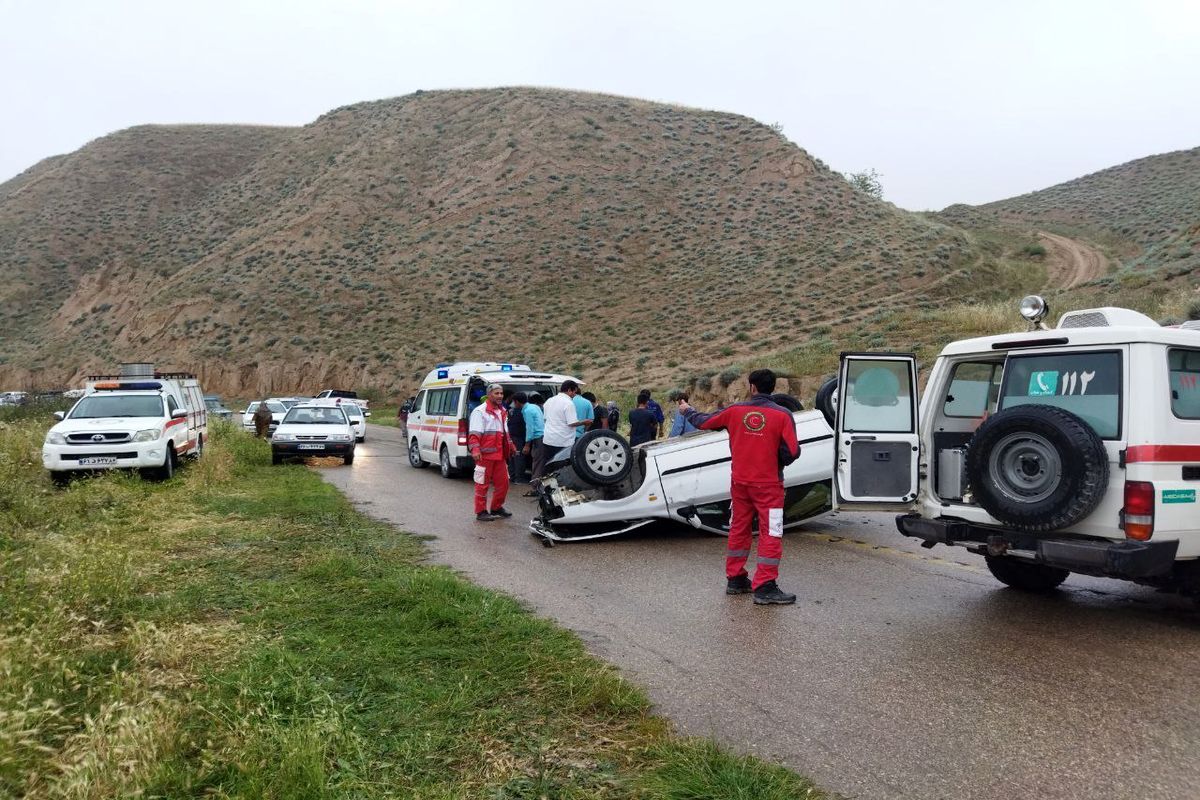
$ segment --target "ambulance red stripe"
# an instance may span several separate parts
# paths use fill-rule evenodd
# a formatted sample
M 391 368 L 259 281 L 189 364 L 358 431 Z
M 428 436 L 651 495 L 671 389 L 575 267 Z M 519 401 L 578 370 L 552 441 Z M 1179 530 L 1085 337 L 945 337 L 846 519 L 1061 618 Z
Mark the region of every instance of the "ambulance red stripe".
M 1138 445 L 1127 448 L 1126 453 L 1126 463 L 1161 463 L 1200 462 L 1200 446 L 1192 445 Z

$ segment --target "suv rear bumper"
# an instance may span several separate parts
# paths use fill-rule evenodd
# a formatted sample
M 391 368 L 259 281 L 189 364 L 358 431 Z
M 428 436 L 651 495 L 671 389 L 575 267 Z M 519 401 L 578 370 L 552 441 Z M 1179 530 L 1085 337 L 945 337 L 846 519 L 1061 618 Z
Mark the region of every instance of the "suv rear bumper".
M 902 534 L 920 539 L 930 545 L 938 543 L 961 546 L 983 555 L 998 550 L 1019 557 L 1026 557 L 1037 562 L 1079 573 L 1136 580 L 1166 575 L 1172 570 L 1179 542 L 1174 540 L 1156 542 L 1118 541 L 1061 537 L 1057 538 L 1006 529 L 978 525 L 962 520 L 944 518 L 926 519 L 913 514 L 896 517 L 897 527 Z

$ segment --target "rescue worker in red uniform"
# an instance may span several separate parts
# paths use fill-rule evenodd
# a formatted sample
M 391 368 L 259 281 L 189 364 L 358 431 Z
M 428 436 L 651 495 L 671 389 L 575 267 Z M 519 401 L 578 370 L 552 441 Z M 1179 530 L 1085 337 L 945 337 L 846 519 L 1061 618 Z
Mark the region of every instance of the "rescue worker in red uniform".
M 471 412 L 468 428 L 468 447 L 475 462 L 475 498 L 474 505 L 477 521 L 488 521 L 513 515 L 504 506 L 509 487 L 508 460 L 515 452 L 515 447 L 508 433 L 507 412 L 503 405 L 504 388 L 497 383 L 488 387 L 486 399 Z M 492 492 L 491 503 L 489 508 L 488 495 L 489 488 Z
M 792 604 L 797 595 L 784 592 L 777 586 L 778 568 L 782 554 L 784 488 L 781 470 L 800 456 L 792 413 L 769 399 L 776 386 L 776 376 L 771 370 L 759 369 L 749 375 L 751 399 L 709 414 L 699 413 L 680 397 L 679 409 L 689 423 L 703 430 L 728 430 L 732 460 L 731 492 L 732 506 L 726 563 L 727 595 L 753 592 L 754 604 Z M 752 543 L 752 522 L 756 516 L 759 530 L 757 564 L 752 582 L 745 567 Z

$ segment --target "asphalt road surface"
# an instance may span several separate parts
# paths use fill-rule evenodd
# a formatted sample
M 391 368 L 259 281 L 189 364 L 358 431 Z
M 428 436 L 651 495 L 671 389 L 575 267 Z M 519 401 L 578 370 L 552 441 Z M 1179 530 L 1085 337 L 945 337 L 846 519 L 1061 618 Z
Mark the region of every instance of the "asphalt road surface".
M 577 633 L 593 651 L 648 691 L 658 710 L 686 733 L 713 736 L 728 747 L 786 764 L 849 798 L 1200 798 L 1200 616 L 1186 600 L 1120 582 L 1072 576 L 1054 596 L 1031 596 L 1003 587 L 988 574 L 980 559 L 958 549 L 925 550 L 897 534 L 887 515 L 855 513 L 828 516 L 785 538 L 780 585 L 800 596 L 795 607 L 755 607 L 748 596 L 724 595 L 723 539 L 666 524 L 616 538 L 545 548 L 525 530 L 535 503 L 518 496 L 509 500 L 514 519 L 478 524 L 473 518 L 470 479 L 443 480 L 435 469 L 411 469 L 397 430 L 372 425 L 353 465 L 320 470 L 367 513 L 407 531 L 431 535 L 432 560 L 450 565 L 477 583 L 507 592 Z

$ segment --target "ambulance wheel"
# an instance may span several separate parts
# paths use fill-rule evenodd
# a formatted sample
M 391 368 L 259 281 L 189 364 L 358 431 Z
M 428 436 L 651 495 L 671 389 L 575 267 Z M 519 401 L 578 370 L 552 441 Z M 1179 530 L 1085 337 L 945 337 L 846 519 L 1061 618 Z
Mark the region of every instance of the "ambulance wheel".
M 71 483 L 72 477 L 72 473 L 68 471 L 50 471 L 49 474 L 54 486 L 61 488 L 65 488 Z
M 176 463 L 175 464 L 176 457 L 173 449 L 168 445 L 163 466 L 152 469 L 152 478 L 159 481 L 166 481 L 171 479 L 174 475 Z
M 818 390 L 815 397 L 815 407 L 820 410 L 831 428 L 836 425 L 836 414 L 838 378 L 830 378 Z
M 439 464 L 441 477 L 449 479 L 457 477 L 459 473 L 452 465 L 451 459 L 447 447 L 443 446 L 440 450 L 439 455 Z
M 424 469 L 429 465 L 422 458 L 420 452 L 419 444 L 416 438 L 412 438 L 408 450 L 408 459 L 411 467 L 418 469 Z
M 616 432 L 606 429 L 597 429 L 586 433 L 575 443 L 570 456 L 571 464 L 577 474 L 587 482 L 601 486 L 612 485 L 622 482 L 629 474 L 633 465 L 632 449 L 627 440 Z
M 1063 583 L 1070 574 L 1068 570 L 1027 561 L 1007 556 L 985 556 L 985 561 L 990 572 L 1001 582 L 1010 587 L 1025 591 L 1042 593 L 1051 591 Z
M 1109 467 L 1107 454 L 1100 436 L 1083 419 L 1068 411 L 1053 406 L 1022 405 L 999 412 L 981 424 L 968 444 L 967 467 L 969 484 L 979 505 L 997 520 L 1020 530 L 1040 532 L 1058 530 L 1079 522 L 1096 508 L 1108 487 Z
M 196 449 L 193 453 L 193 459 L 198 461 L 202 458 L 205 444 L 203 435 L 198 436 Z

